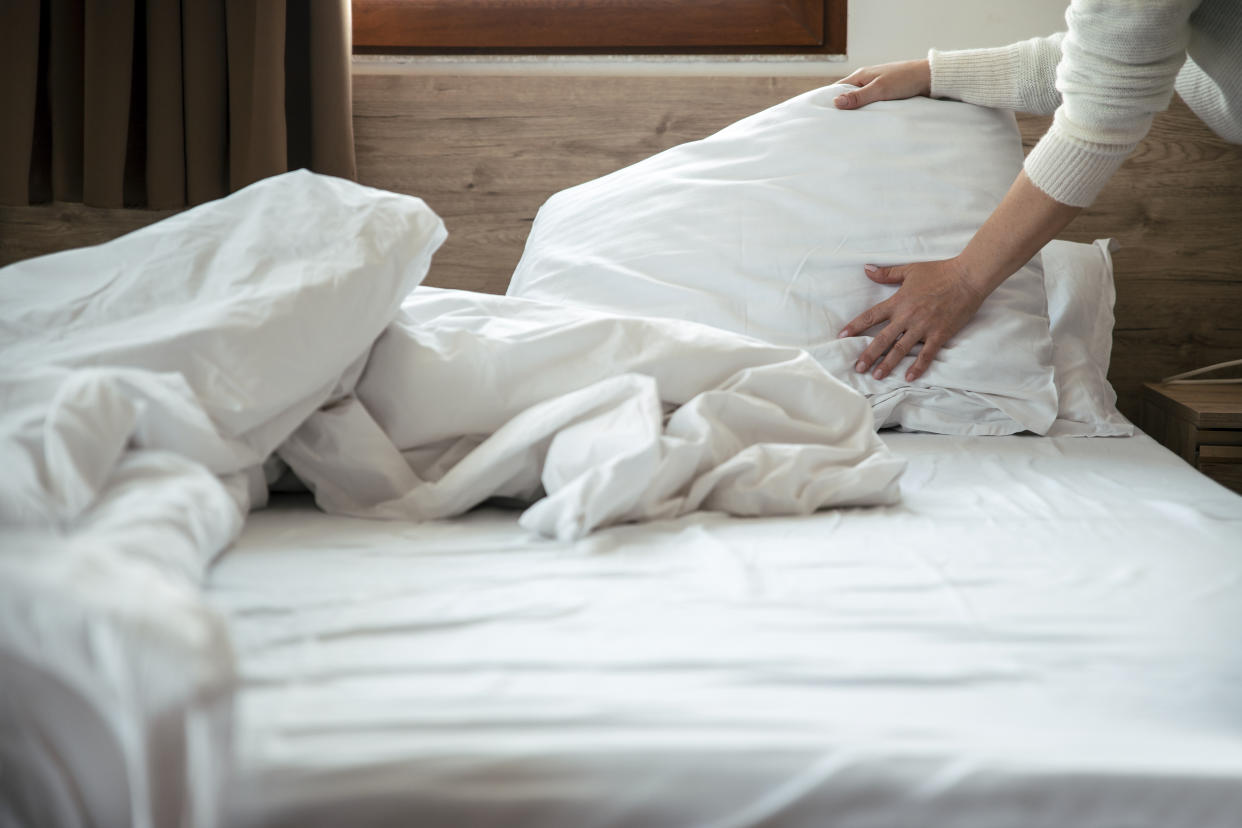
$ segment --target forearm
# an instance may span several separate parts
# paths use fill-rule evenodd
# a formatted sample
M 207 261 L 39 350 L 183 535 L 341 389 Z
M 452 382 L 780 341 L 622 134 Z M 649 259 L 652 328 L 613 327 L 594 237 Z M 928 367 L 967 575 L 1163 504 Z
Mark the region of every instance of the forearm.
M 971 285 L 985 297 L 1027 262 L 1077 216 L 1081 208 L 1059 203 L 1042 191 L 1022 171 L 1001 203 L 977 232 L 965 249 L 957 258 L 957 264 Z

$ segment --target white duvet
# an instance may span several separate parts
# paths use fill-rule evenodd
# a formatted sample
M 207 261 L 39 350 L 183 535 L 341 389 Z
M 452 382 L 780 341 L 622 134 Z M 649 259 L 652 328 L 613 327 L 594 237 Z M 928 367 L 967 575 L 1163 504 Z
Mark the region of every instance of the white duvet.
M 223 625 L 202 601 L 197 589 L 208 562 L 237 536 L 248 509 L 262 504 L 280 461 L 291 467 L 326 509 L 355 515 L 418 520 L 455 515 L 495 495 L 530 503 L 522 525 L 543 535 L 573 539 L 600 525 L 712 509 L 747 515 L 804 513 L 827 506 L 892 503 L 902 466 L 875 437 L 869 404 L 801 352 L 678 321 L 628 319 L 514 299 L 426 289 L 415 291 L 445 233 L 440 220 L 419 200 L 302 172 L 279 176 L 100 247 L 49 256 L 0 270 L 0 604 L 0 653 L 5 663 L 3 722 L 6 795 L 47 824 L 73 822 L 46 802 L 78 802 L 104 824 L 212 823 L 212 784 L 222 776 L 233 662 Z M 90 727 L 70 727 L 47 687 L 63 688 L 89 709 Z M 114 768 L 117 784 L 95 791 L 74 761 Z
M 325 511 L 367 517 L 424 520 L 456 515 L 495 495 L 534 503 L 521 517 L 521 526 L 543 535 L 572 540 L 599 526 L 625 521 L 672 518 L 701 508 L 740 515 L 805 514 L 823 507 L 894 502 L 901 464 L 884 449 L 872 429 L 870 408 L 863 397 L 832 378 L 806 352 L 756 342 L 708 327 L 666 320 L 627 318 L 505 297 L 421 288 L 407 298 L 398 317 L 375 344 L 354 394 L 313 414 L 282 446 L 278 453 L 313 490 Z

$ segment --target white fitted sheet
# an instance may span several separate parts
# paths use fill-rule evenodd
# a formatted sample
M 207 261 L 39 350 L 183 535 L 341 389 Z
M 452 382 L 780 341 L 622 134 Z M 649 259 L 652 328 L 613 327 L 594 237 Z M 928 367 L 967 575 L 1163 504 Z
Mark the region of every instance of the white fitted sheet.
M 232 824 L 361 825 L 400 820 L 402 824 L 574 826 L 650 825 L 1235 826 L 1242 824 L 1242 500 L 1198 474 L 1147 437 L 1102 439 L 884 434 L 889 447 L 910 460 L 900 506 L 829 511 L 803 518 L 734 519 L 711 514 L 603 530 L 573 544 L 539 539 L 517 528 L 517 513 L 485 508 L 453 521 L 418 524 L 372 522 L 318 514 L 299 498 L 252 515 L 239 543 L 212 570 L 209 597 L 230 618 L 243 684 L 237 703 L 237 772 L 226 811 Z

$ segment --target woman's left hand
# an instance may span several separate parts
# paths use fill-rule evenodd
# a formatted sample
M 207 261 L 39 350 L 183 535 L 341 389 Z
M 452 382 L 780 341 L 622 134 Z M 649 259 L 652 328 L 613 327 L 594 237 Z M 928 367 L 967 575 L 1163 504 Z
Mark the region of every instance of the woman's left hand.
M 855 364 L 855 370 L 862 374 L 874 366 L 873 377 L 883 379 L 920 341 L 924 346 L 905 376 L 907 382 L 913 381 L 923 374 L 942 346 L 972 318 L 988 293 L 972 282 L 958 258 L 940 261 L 885 267 L 867 265 L 864 269 L 868 277 L 877 283 L 901 285 L 895 294 L 852 320 L 840 333 L 841 337 L 860 335 L 881 322 L 888 321 L 888 325 L 878 333 Z

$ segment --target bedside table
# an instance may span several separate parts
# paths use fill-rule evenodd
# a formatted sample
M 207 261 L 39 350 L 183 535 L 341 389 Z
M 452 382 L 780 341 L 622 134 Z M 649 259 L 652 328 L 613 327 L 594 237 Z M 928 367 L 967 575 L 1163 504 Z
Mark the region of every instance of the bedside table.
M 1242 493 L 1242 384 L 1176 384 L 1148 383 L 1144 385 L 1140 424 L 1142 430 L 1179 455 L 1206 475 L 1237 492 Z

